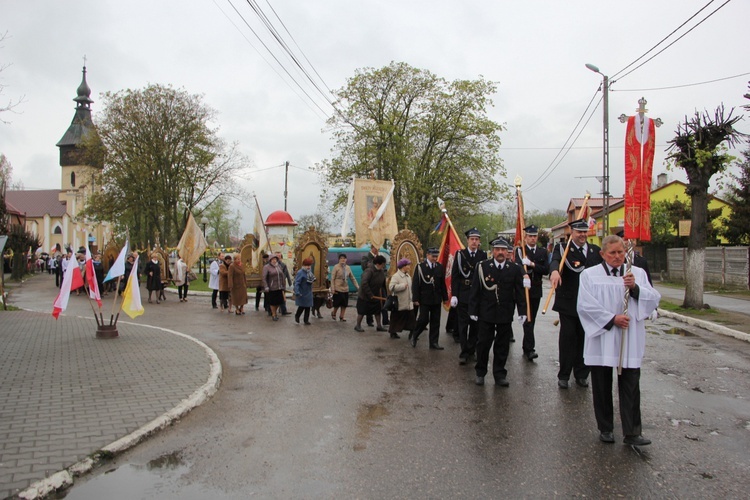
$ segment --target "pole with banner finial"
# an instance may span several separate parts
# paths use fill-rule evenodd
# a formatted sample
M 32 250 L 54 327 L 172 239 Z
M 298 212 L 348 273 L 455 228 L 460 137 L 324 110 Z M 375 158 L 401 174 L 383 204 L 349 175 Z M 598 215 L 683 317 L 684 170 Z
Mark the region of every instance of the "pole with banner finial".
M 521 251 L 522 259 L 526 260 L 525 241 L 525 225 L 523 215 L 523 206 L 521 190 L 522 178 L 518 174 L 514 180 L 515 188 L 516 186 L 517 208 L 517 224 L 520 228 L 520 240 L 519 244 Z M 532 322 L 529 288 L 524 288 L 527 310 L 527 321 Z M 530 277 L 527 266 L 523 263 L 524 274 Z

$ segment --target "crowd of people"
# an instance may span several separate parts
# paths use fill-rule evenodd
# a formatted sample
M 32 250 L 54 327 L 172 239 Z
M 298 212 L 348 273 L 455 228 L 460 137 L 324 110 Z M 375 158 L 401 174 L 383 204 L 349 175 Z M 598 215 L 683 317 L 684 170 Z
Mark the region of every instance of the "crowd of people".
M 449 317 L 448 326 L 460 347 L 458 361 L 461 366 L 474 361 L 475 385 L 483 386 L 490 370 L 497 386 L 510 386 L 506 364 L 513 336 L 514 318 L 523 328 L 522 354 L 529 363 L 537 359 L 534 328 L 541 301 L 543 278 L 547 276 L 555 294 L 553 309 L 559 314 L 559 367 L 556 383 L 561 390 L 569 390 L 571 374 L 576 386 L 587 389 L 591 377 L 595 415 L 602 443 L 614 443 L 612 389 L 614 368 L 619 368 L 617 377 L 624 444 L 646 445 L 651 442 L 641 435 L 639 370 L 645 349 L 645 321 L 655 311 L 660 298 L 640 260 L 625 268 L 626 243 L 619 235 L 604 237 L 601 248 L 587 241 L 588 225 L 582 220 L 571 223 L 569 244 L 556 244 L 550 252 L 537 244 L 538 228 L 532 225 L 524 228 L 524 242 L 517 248 L 501 237 L 491 241 L 489 254 L 480 248 L 481 234 L 475 227 L 465 232 L 467 247 L 454 255 L 452 269 L 446 270 L 438 261 L 439 249 L 429 248 L 422 263 L 400 258 L 390 279 L 386 278 L 386 260 L 374 245 L 361 261 L 362 275 L 358 283 L 343 252 L 331 270 L 327 301 L 332 321 L 345 322 L 350 299 L 349 282 L 356 288 L 356 332 L 363 333 L 365 324 L 396 339 L 406 330 L 411 347 L 416 348 L 421 334 L 428 329 L 428 349 L 440 351 L 439 334 L 443 304 L 449 301 L 445 277 L 448 272 L 451 279 L 450 309 L 455 322 Z M 311 315 L 323 318 L 319 310 L 323 302 L 313 295 L 313 259 L 305 258 L 293 278 L 279 253 L 264 254 L 260 284 L 255 293 L 255 311 L 262 309 L 274 322 L 287 315 L 287 288 L 291 287 L 296 308 L 295 323 L 309 325 Z M 220 253 L 210 266 L 211 308 L 242 316 L 249 298 L 246 271 L 240 256 Z M 166 277 L 155 252 L 143 268 L 150 304 L 156 291 L 156 305 L 165 299 L 165 284 L 174 282 L 180 302 L 188 302 L 189 282 L 196 277 L 179 255 Z M 56 273 L 58 287 L 68 265 L 84 266 L 85 248 L 75 256 L 69 249 L 66 256 L 56 256 L 48 267 Z M 94 266 L 101 291 L 114 291 L 105 286 L 101 255 L 94 253 Z M 125 264 L 128 276 L 136 255 L 130 254 Z

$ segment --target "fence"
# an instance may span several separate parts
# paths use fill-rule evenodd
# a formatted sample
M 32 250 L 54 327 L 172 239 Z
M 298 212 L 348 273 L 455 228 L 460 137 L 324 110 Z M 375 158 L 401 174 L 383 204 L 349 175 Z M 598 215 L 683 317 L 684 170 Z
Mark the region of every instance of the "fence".
M 750 247 L 711 247 L 705 249 L 704 270 L 704 282 L 721 285 L 730 288 L 750 289 Z M 667 250 L 667 268 L 669 280 L 686 282 L 686 270 L 687 248 L 672 248 Z

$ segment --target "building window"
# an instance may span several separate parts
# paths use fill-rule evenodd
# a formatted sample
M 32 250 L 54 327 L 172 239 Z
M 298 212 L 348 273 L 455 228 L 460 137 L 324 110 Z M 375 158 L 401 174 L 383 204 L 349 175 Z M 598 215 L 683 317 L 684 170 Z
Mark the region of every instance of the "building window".
M 75 183 L 76 181 L 75 176 L 75 172 L 71 172 L 71 173 L 70 179 L 71 187 L 75 187 L 76 183 Z
M 58 225 L 56 225 L 53 231 L 53 234 L 62 234 L 62 228 Z

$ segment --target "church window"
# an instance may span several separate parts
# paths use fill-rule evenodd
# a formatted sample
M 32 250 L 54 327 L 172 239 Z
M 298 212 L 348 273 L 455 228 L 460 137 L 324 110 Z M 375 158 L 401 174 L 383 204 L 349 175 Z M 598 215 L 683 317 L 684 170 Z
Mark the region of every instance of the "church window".
M 71 172 L 70 179 L 71 187 L 75 187 L 76 183 L 75 185 L 76 178 L 75 180 L 75 172 Z
M 62 228 L 58 225 L 56 225 L 53 231 L 53 234 L 62 234 Z

